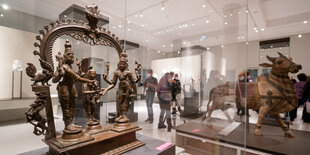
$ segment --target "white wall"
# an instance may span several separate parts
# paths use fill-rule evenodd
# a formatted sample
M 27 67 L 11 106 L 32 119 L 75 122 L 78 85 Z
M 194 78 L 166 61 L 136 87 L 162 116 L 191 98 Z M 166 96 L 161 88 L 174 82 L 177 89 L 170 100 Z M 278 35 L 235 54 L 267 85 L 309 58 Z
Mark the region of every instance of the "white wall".
M 194 56 L 189 56 L 174 58 L 169 58 L 154 60 L 151 61 L 151 64 L 154 74 L 158 75 L 157 76 L 158 80 L 167 72 L 173 71 L 178 74 L 182 84 L 191 79 L 192 77 L 195 81 L 195 85 L 194 87 L 197 91 L 199 88 L 200 73 L 201 67 L 200 55 L 196 55 Z
M 0 54 L 1 52 L 0 61 L 0 68 L 1 72 L 0 79 L 0 87 L 1 85 L 0 94 L 0 99 L 10 99 L 12 90 L 12 64 L 15 59 L 20 60 L 23 66 L 22 91 L 22 97 L 32 97 L 35 95 L 32 93 L 31 86 L 32 83 L 29 78 L 26 74 L 25 69 L 27 67 L 27 63 L 30 62 L 34 64 L 37 68 L 37 70 L 41 70 L 39 63 L 38 56 L 34 56 L 32 52 L 36 49 L 32 44 L 36 41 L 34 37 L 38 34 L 23 31 L 6 27 L 0 26 L 0 48 L 1 46 Z M 55 85 L 51 89 L 51 93 L 55 93 Z
M 295 63 L 301 64 L 303 68 L 302 69 L 299 73 L 306 73 L 309 77 L 310 75 L 310 61 L 309 63 L 310 57 L 310 33 L 306 34 L 304 34 L 303 33 L 302 38 L 298 38 L 297 35 L 291 36 L 290 39 L 290 55 Z

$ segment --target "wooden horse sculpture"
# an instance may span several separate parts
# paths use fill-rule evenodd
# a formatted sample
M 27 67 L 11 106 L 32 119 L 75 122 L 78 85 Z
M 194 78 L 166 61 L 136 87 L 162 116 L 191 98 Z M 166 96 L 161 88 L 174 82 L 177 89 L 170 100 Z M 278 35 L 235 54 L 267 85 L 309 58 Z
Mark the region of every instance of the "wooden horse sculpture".
M 209 100 L 207 106 L 207 111 L 202 120 L 203 122 L 206 118 L 208 122 L 209 121 L 211 120 L 211 116 L 212 112 L 216 110 L 220 110 L 223 111 L 229 121 L 232 121 L 231 117 L 229 115 L 225 110 L 226 110 L 233 107 L 233 105 L 229 104 L 225 104 L 225 97 L 231 95 L 229 92 L 230 87 L 230 83 L 228 82 L 220 84 L 219 85 L 211 89 L 209 95 Z M 211 101 L 212 101 L 212 105 L 210 106 Z
M 261 129 L 263 120 L 266 114 L 268 113 L 274 116 L 281 126 L 284 132 L 285 136 L 294 137 L 293 133 L 289 130 L 288 126 L 284 123 L 279 114 L 282 113 L 288 112 L 298 107 L 298 100 L 292 83 L 287 73 L 297 73 L 303 66 L 294 63 L 291 58 L 287 58 L 287 57 L 278 52 L 279 57 L 271 57 L 267 56 L 267 59 L 273 64 L 263 63 L 259 65 L 262 67 L 270 67 L 272 68 L 268 76 L 259 76 L 257 83 L 246 83 L 246 90 L 247 95 L 241 92 L 239 97 L 242 106 L 248 109 L 259 109 L 258 119 L 256 124 L 255 135 L 262 135 Z M 242 85 L 238 84 L 236 89 Z

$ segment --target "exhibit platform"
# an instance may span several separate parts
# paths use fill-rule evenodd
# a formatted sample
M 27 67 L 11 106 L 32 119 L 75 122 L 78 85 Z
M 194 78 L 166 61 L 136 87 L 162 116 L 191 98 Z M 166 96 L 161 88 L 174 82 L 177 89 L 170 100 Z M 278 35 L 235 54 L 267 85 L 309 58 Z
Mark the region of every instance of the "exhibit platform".
M 165 155 L 171 155 L 175 154 L 175 148 L 176 146 L 174 144 L 160 140 L 150 137 L 139 134 L 136 134 L 136 139 L 144 143 L 145 145 L 142 146 L 122 154 L 125 155 L 158 155 L 156 154 Z M 43 147 L 45 148 L 42 148 L 19 154 L 20 155 L 47 155 L 47 153 L 49 150 L 49 148 L 47 147 Z
M 246 123 L 238 122 L 234 122 L 226 127 L 220 126 L 216 126 L 216 124 L 221 124 L 223 120 L 217 119 L 210 124 L 206 125 L 207 124 L 197 123 L 191 122 L 180 125 L 176 127 L 176 145 L 190 150 L 194 150 L 202 153 L 211 154 L 240 154 L 245 152 L 248 154 L 291 154 L 306 155 L 310 153 L 310 148 L 307 142 L 310 138 L 310 132 L 294 130 L 290 130 L 295 134 L 295 138 L 291 138 L 285 137 L 282 128 L 268 125 L 262 125 L 262 130 L 263 136 L 258 136 L 254 135 L 255 124 L 249 124 L 249 131 L 245 127 Z

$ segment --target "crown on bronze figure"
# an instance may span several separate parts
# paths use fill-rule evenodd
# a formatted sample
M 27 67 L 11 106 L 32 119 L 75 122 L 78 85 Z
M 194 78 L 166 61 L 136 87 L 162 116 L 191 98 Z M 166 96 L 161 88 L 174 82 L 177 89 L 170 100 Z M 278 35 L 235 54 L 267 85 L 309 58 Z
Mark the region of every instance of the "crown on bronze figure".
M 66 39 L 64 47 L 65 47 L 65 54 L 68 53 L 73 53 L 72 48 L 72 46 L 69 40 L 67 39 Z
M 122 62 L 127 62 L 127 58 L 128 56 L 126 52 L 124 51 L 120 54 L 119 58 L 121 63 Z

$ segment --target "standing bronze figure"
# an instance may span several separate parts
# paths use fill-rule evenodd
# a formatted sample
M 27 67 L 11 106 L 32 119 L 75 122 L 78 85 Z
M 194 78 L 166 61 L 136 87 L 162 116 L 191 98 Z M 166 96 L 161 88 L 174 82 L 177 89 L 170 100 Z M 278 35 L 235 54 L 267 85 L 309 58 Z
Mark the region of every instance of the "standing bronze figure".
M 102 94 L 102 92 L 99 86 L 99 83 L 96 79 L 95 81 L 96 72 L 92 67 L 88 67 L 91 68 L 88 70 L 86 75 L 89 80 L 93 80 L 95 82 L 91 83 L 83 83 L 82 88 L 83 99 L 83 103 L 85 108 L 88 119 L 88 121 L 85 129 L 88 131 L 92 130 L 92 132 L 94 132 L 102 128 L 100 124 L 100 121 L 95 118 L 96 112 L 97 103 L 98 105 L 100 102 L 100 97 Z
M 75 85 L 75 81 L 86 83 L 93 83 L 96 81 L 83 78 L 82 78 L 77 74 L 74 71 L 71 65 L 74 63 L 74 54 L 72 50 L 71 43 L 67 40 L 66 39 L 65 47 L 65 51 L 63 55 L 63 58 L 59 53 L 56 57 L 59 63 L 56 69 L 56 71 L 52 80 L 54 84 L 55 83 L 60 82 L 57 86 L 58 95 L 62 110 L 63 114 L 63 120 L 65 124 L 64 134 L 67 134 L 78 133 L 82 131 L 82 127 L 74 124 L 72 124 L 75 112 L 75 100 L 77 97 L 77 91 Z
M 103 95 L 108 91 L 115 87 L 116 84 L 119 79 L 119 88 L 117 94 L 117 108 L 118 116 L 115 120 L 115 122 L 121 124 L 128 123 L 129 121 L 128 116 L 127 118 L 126 114 L 128 110 L 128 107 L 132 100 L 132 99 L 136 97 L 137 91 L 136 82 L 140 79 L 138 75 L 137 76 L 137 80 L 134 79 L 133 73 L 128 70 L 127 55 L 124 51 L 120 55 L 118 66 L 117 70 L 114 72 L 112 81 L 107 80 L 105 75 L 104 80 L 111 85 L 106 89 L 104 89 L 103 94 Z M 138 68 L 142 65 L 136 63 Z

